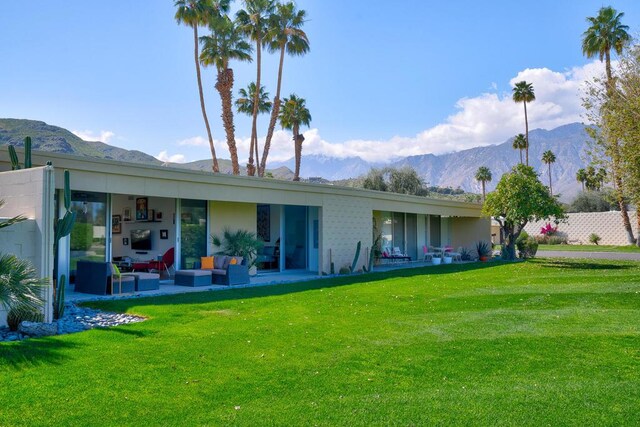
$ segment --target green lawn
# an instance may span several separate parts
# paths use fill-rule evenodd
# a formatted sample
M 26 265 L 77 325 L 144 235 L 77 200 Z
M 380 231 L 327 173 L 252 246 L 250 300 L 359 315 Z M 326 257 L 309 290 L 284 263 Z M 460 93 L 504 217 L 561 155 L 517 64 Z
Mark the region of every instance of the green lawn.
M 640 248 L 634 245 L 623 246 L 603 245 L 573 245 L 575 244 L 567 245 L 544 245 L 540 244 L 538 250 L 541 251 L 574 251 L 597 252 L 632 252 L 640 253 Z
M 116 328 L 0 345 L 0 425 L 286 425 L 359 426 L 382 425 L 640 425 L 640 265 L 632 262 L 541 259 L 508 264 L 496 262 L 435 267 L 279 286 L 102 303 L 95 306 L 149 316 L 149 321 Z

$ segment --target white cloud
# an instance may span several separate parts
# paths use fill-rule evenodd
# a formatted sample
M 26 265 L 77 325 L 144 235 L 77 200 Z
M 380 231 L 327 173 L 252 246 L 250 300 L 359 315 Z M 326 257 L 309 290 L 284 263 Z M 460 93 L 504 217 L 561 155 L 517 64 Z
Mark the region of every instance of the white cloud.
M 186 163 L 186 159 L 185 155 L 181 154 L 179 154 L 169 155 L 167 151 L 165 150 L 159 153 L 159 154 L 155 156 L 158 160 L 165 162 L 178 163 Z
M 581 104 L 582 88 L 585 80 L 601 75 L 605 70 L 601 62 L 595 61 L 582 66 L 563 71 L 554 71 L 547 68 L 524 69 L 511 79 L 508 91 L 498 92 L 498 83 L 491 82 L 488 91 L 477 96 L 459 99 L 455 105 L 455 111 L 441 123 L 412 136 L 395 136 L 387 140 L 350 140 L 342 142 L 330 142 L 323 139 L 318 128 L 313 128 L 304 132 L 303 154 L 319 154 L 341 158 L 357 156 L 369 161 L 383 162 L 390 161 L 397 157 L 431 153 L 438 154 L 505 142 L 508 138 L 524 131 L 524 113 L 522 104 L 513 102 L 511 89 L 516 82 L 525 80 L 533 85 L 537 99 L 528 106 L 529 129 L 540 128 L 551 129 L 564 124 L 583 121 L 583 109 Z M 288 131 L 278 130 L 274 132 L 268 161 L 284 161 L 294 156 L 292 136 Z M 201 147 L 196 158 L 205 158 L 199 154 L 208 152 L 208 140 L 200 135 L 177 142 L 179 146 Z M 250 139 L 236 139 L 241 165 L 247 162 Z M 214 140 L 218 158 L 230 158 L 225 141 Z M 260 138 L 260 156 L 264 145 L 264 138 Z
M 208 139 L 205 138 L 200 136 L 196 136 L 194 137 L 188 138 L 177 142 L 177 145 L 182 146 L 208 146 L 209 144 Z M 214 143 L 215 145 L 215 140 Z
M 102 130 L 99 134 L 95 134 L 92 130 L 83 130 L 85 131 L 77 130 L 72 130 L 72 133 L 86 141 L 98 141 L 102 142 L 107 143 L 115 136 L 115 133 L 111 131 Z

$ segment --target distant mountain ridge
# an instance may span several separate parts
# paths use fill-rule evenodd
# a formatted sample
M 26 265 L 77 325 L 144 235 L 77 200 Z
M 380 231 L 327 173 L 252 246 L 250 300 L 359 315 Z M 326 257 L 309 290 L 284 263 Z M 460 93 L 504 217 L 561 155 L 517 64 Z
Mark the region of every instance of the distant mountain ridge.
M 369 163 L 359 157 L 335 158 L 319 155 L 303 155 L 301 167 L 301 176 L 306 178 L 319 176 L 333 180 L 349 179 L 364 175 L 373 167 L 389 166 L 393 167 L 412 166 L 429 186 L 460 188 L 468 192 L 481 193 L 481 185 L 474 179 L 477 169 L 481 166 L 487 166 L 492 172 L 493 180 L 487 184 L 487 192 L 494 189 L 502 174 L 508 171 L 519 162 L 519 151 L 512 148 L 513 138 L 511 138 L 501 144 L 473 148 L 456 152 L 439 155 L 428 154 L 412 156 L 385 165 L 377 163 Z M 548 184 L 548 166 L 541 161 L 542 153 L 547 150 L 553 151 L 557 160 L 552 166 L 552 179 L 554 194 L 561 194 L 562 201 L 569 201 L 579 192 L 581 185 L 575 178 L 577 170 L 586 166 L 582 158 L 589 137 L 586 131 L 586 126 L 580 123 L 572 123 L 550 130 L 536 129 L 529 132 L 530 146 L 529 155 L 530 165 L 540 173 L 540 178 L 544 184 Z M 271 165 L 293 165 L 293 159 L 283 162 L 272 162 Z
M 502 143 L 440 155 L 426 154 L 407 157 L 388 164 L 393 167 L 412 166 L 429 186 L 460 188 L 468 192 L 480 193 L 481 185 L 473 179 L 479 166 L 487 166 L 492 172 L 493 180 L 487 184 L 487 191 L 493 190 L 502 175 L 519 162 L 519 152 L 512 148 L 513 137 Z M 22 147 L 24 136 L 32 136 L 34 150 L 39 150 L 137 163 L 204 171 L 211 171 L 211 159 L 181 164 L 175 163 L 164 163 L 152 156 L 136 150 L 128 150 L 96 141 L 85 141 L 67 130 L 38 121 L 22 119 L 0 119 L 0 145 L 12 144 Z M 548 184 L 548 166 L 541 162 L 542 153 L 547 150 L 553 151 L 557 160 L 552 166 L 552 174 L 554 194 L 560 194 L 563 201 L 569 201 L 579 192 L 581 185 L 575 178 L 577 170 L 586 166 L 582 158 L 589 137 L 584 124 L 572 123 L 551 130 L 535 129 L 530 132 L 530 163 L 539 173 L 543 183 Z M 384 167 L 379 163 L 370 163 L 358 157 L 338 158 L 322 155 L 306 155 L 302 153 L 301 176 L 305 178 L 319 177 L 332 181 L 354 178 L 364 175 L 373 167 Z M 276 179 L 292 180 L 294 162 L 291 158 L 284 162 L 269 162 L 270 171 Z M 231 164 L 229 160 L 219 159 L 221 173 L 231 174 Z M 245 167 L 240 172 L 246 174 Z

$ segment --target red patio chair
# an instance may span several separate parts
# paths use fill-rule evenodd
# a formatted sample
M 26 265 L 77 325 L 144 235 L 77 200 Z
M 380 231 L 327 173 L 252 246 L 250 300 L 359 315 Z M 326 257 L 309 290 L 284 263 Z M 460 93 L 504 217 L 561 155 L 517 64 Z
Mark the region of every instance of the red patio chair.
M 169 269 L 173 266 L 175 259 L 175 251 L 173 247 L 167 250 L 160 260 L 152 260 L 141 262 L 134 262 L 132 265 L 132 271 L 141 270 L 147 271 L 153 270 L 157 270 L 160 272 L 166 270 L 168 274 Z

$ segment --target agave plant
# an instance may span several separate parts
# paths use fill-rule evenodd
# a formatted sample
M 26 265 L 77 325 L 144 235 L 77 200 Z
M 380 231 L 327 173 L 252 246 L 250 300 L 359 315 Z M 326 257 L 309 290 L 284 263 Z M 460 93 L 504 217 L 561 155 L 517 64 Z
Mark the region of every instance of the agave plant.
M 0 305 L 8 311 L 12 310 L 30 312 L 42 310 L 44 302 L 42 297 L 42 293 L 44 289 L 48 284 L 47 280 L 38 278 L 35 269 L 28 261 L 20 259 L 13 255 L 7 254 L 0 254 Z

